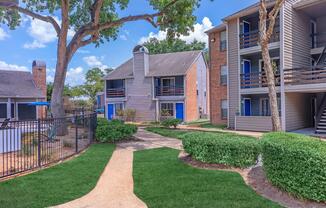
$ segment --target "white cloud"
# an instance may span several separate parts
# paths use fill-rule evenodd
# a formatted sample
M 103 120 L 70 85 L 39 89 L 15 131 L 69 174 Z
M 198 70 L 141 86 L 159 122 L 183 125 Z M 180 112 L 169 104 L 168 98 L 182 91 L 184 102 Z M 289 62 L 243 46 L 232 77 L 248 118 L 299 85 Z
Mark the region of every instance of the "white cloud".
M 110 67 L 108 67 L 108 66 L 102 63 L 103 57 L 101 58 L 99 58 L 95 56 L 86 56 L 88 57 L 84 57 L 83 59 L 86 64 L 90 67 L 97 67 L 103 70 Z
M 55 30 L 52 25 L 52 24 L 36 19 L 29 18 L 30 24 L 30 25 L 27 30 L 28 34 L 34 39 L 31 43 L 25 43 L 23 47 L 29 49 L 42 48 L 46 47 L 46 44 L 53 42 L 58 39 L 57 38 L 57 34 Z M 68 37 L 71 38 L 74 34 L 75 33 L 73 30 L 69 30 L 68 33 Z M 53 17 L 60 26 L 61 21 L 56 17 Z
M 54 77 L 50 75 L 49 74 L 46 78 L 47 83 L 50 82 L 54 82 Z
M 0 40 L 4 40 L 9 37 L 9 33 L 8 35 L 1 27 L 0 30 Z
M 79 50 L 78 48 L 77 53 L 84 54 L 89 54 L 90 52 L 91 51 L 80 49 Z
M 41 48 L 45 48 L 46 46 L 46 45 L 36 40 L 35 40 L 31 43 L 25 43 L 23 46 L 23 48 L 30 49 Z
M 22 71 L 29 71 L 29 69 L 25 66 L 21 66 L 13 64 L 9 64 L 3 61 L 0 61 L 0 69 L 3 70 L 7 70 Z
M 183 35 L 179 38 L 189 43 L 193 41 L 196 40 L 207 43 L 206 44 L 207 46 L 208 42 L 208 39 L 206 34 L 205 33 L 205 32 L 213 27 L 212 23 L 208 17 L 204 17 L 202 21 L 202 23 L 197 23 L 193 26 L 194 28 L 194 30 L 193 31 L 189 31 L 189 34 L 185 36 Z M 154 33 L 152 32 L 146 37 L 142 37 L 139 42 L 141 44 L 145 42 L 151 38 L 157 38 L 158 40 L 162 40 L 166 38 L 167 32 L 163 31 L 159 31 L 158 33 Z
M 79 66 L 79 67 L 74 68 L 70 68 L 67 72 L 66 77 L 66 83 L 67 83 L 72 86 L 78 85 L 83 83 L 85 80 L 85 76 L 83 68 Z
M 127 41 L 125 40 L 127 40 L 127 36 L 125 35 L 120 35 L 120 39 Z

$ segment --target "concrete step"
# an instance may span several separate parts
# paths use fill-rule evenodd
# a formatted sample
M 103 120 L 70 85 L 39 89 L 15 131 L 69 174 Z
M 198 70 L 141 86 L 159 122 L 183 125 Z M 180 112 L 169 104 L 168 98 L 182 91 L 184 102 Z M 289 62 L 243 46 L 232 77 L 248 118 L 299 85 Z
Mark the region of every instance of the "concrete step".
M 320 122 L 319 124 L 318 122 L 318 127 L 320 125 L 325 126 L 326 124 L 326 122 Z
M 318 124 L 317 129 L 321 129 L 324 130 L 325 129 L 326 131 L 326 126 L 323 126 L 319 125 Z
M 315 133 L 326 134 L 326 130 L 321 130 L 317 129 L 316 131 L 317 132 Z

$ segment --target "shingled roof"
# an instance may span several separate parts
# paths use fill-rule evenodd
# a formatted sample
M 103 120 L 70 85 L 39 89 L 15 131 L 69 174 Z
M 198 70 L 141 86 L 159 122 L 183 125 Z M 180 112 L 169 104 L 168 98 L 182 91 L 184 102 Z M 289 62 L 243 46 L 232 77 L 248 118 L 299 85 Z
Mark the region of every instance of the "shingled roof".
M 44 98 L 40 89 L 38 89 L 34 83 L 32 73 L 30 72 L 18 71 L 0 70 L 0 97 L 5 98 Z
M 188 51 L 184 52 L 180 52 L 161 54 L 149 55 L 149 74 L 146 76 L 174 76 L 185 75 L 187 71 L 195 61 L 201 54 L 201 51 Z M 104 78 L 108 80 L 121 79 L 127 79 L 133 77 L 133 60 L 132 58 L 127 61 L 118 67 Z

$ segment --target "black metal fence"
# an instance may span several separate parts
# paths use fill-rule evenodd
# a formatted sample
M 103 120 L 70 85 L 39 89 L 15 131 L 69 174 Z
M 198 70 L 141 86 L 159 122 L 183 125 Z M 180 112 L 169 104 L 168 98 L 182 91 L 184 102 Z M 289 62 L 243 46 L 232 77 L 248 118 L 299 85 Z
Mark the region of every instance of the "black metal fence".
M 53 118 L 24 121 L 4 121 L 0 122 L 0 178 L 12 175 L 44 166 L 57 162 L 80 152 L 88 147 L 92 142 L 95 137 L 96 123 L 97 117 L 96 113 L 91 113 L 93 114 L 78 115 L 62 118 Z

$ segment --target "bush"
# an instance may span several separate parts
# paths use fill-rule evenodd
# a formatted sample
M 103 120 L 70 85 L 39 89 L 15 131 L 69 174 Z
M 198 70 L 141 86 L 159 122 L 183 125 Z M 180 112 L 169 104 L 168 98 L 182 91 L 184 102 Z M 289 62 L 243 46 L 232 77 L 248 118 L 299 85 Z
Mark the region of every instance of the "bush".
M 161 126 L 162 125 L 165 127 L 172 127 L 176 128 L 182 121 L 179 119 L 178 119 L 171 118 L 167 119 L 161 122 Z
M 310 199 L 318 201 L 326 201 L 326 143 L 307 136 L 297 134 L 280 132 L 278 133 L 268 133 L 263 136 L 262 143 L 263 167 L 267 176 L 271 183 L 292 194 L 298 197 Z
M 124 124 L 124 122 L 119 120 L 114 120 L 110 121 L 110 122 L 105 119 L 101 118 L 103 119 L 98 119 L 98 123 L 96 131 L 96 140 L 100 142 L 114 142 L 119 141 L 130 138 L 131 136 L 137 132 L 137 128 L 135 125 L 129 124 Z
M 124 112 L 124 114 L 126 121 L 135 121 L 136 114 L 136 110 L 134 109 L 126 109 Z
M 181 136 L 181 137 L 185 151 L 191 155 L 194 159 L 207 163 L 212 163 L 223 164 L 228 166 L 239 167 L 247 167 L 255 164 L 258 158 L 260 152 L 260 148 L 259 143 L 255 138 L 233 134 L 223 133 L 192 132 Z

